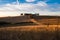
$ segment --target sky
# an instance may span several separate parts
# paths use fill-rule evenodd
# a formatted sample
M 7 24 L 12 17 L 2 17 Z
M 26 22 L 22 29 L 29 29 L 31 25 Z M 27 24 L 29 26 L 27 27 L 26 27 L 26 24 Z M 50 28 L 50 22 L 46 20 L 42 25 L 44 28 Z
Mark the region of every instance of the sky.
M 60 0 L 0 0 L 0 17 L 7 16 L 18 16 L 22 13 L 39 13 L 41 15 L 51 15 L 60 16 Z

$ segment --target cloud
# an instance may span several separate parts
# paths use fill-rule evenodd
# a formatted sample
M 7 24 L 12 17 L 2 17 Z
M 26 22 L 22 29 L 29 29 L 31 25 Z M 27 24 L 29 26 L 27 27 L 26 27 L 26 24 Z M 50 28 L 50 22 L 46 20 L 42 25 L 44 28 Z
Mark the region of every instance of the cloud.
M 20 13 L 40 13 L 40 15 L 59 15 L 60 14 L 59 10 L 60 12 L 60 5 L 56 4 L 58 5 L 56 6 L 53 5 L 55 4 L 49 5 L 45 2 L 42 1 L 38 2 L 36 4 L 28 3 L 22 3 L 24 4 L 20 3 L 19 5 L 13 3 L 16 3 L 14 2 L 10 4 L 7 4 L 0 6 L 0 15 L 1 13 L 0 17 L 3 16 L 17 16 L 18 15 L 19 17 Z M 59 6 L 59 7 L 58 8 L 58 6 Z M 4 15 L 4 13 L 5 13 L 5 14 Z
M 42 6 L 47 6 L 47 3 L 46 3 L 42 1 L 38 2 L 37 1 L 37 5 Z
M 35 0 L 26 0 L 26 2 L 33 2 L 37 0 Z
M 31 12 L 31 11 L 35 11 L 37 9 L 37 10 L 40 10 L 42 7 L 46 7 L 48 5 L 45 3 L 44 2 L 39 2 L 37 4 L 32 4 L 30 3 L 29 5 L 28 3 L 20 4 L 20 5 L 17 5 L 17 4 L 7 4 L 1 7 L 0 7 L 0 10 L 7 10 L 7 11 L 30 11 Z M 34 10 L 34 9 L 36 9 Z M 41 8 L 40 8 L 41 7 Z

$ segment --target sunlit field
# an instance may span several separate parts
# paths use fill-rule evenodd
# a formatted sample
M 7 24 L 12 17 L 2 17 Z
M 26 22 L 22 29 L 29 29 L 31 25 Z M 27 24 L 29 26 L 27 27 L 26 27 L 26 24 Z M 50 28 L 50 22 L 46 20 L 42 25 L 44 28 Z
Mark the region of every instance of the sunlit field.
M 30 22 L 23 22 L 12 24 L 13 23 L 0 22 L 0 40 L 60 40 L 60 20 L 59 22 L 60 19 L 56 18 L 51 18 L 53 19 L 49 18 L 51 19 L 45 18 L 43 16 L 43 19 L 39 17 L 40 18 L 36 17 L 38 18 L 34 17 L 36 18 L 30 20 Z M 14 20 L 13 19 L 13 21 L 14 21 Z M 15 19 L 15 21 L 16 21 L 16 20 Z M 19 21 L 20 21 L 20 20 L 19 19 Z
M 0 28 L 0 40 L 60 40 L 60 25 L 31 25 L 21 26 L 17 25 L 19 26 L 11 26 L 7 27 L 5 26 Z

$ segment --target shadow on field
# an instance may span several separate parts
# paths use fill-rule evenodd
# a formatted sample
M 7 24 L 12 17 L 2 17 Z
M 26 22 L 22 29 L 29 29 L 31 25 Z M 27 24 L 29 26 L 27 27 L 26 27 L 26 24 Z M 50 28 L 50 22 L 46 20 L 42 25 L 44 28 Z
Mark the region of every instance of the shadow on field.
M 18 26 L 23 26 L 34 25 L 38 25 L 32 22 L 26 22 L 14 23 L 2 22 L 0 22 L 0 27 L 7 27 Z

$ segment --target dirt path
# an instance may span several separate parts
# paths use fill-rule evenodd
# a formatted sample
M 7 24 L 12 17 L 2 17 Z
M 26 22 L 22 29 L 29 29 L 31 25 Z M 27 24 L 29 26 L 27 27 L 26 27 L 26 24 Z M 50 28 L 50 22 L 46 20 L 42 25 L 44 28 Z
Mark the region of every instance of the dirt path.
M 43 24 L 39 22 L 34 19 L 31 19 L 32 22 L 38 24 Z

